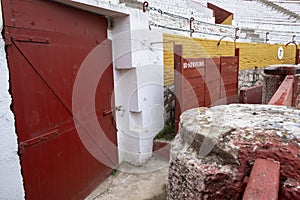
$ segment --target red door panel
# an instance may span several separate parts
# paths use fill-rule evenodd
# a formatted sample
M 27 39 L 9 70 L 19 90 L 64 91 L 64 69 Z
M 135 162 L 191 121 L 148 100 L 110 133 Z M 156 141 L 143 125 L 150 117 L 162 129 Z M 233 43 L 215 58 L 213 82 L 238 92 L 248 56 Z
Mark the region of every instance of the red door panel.
M 27 199 L 81 199 L 101 181 L 109 175 L 111 168 L 105 165 L 93 157 L 84 146 L 75 127 L 72 110 L 72 96 L 73 86 L 79 69 L 83 61 L 94 48 L 107 38 L 107 26 L 105 17 L 86 12 L 51 1 L 37 0 L 2 0 L 4 19 L 4 36 L 6 44 L 10 74 L 11 91 L 13 99 L 13 110 L 15 114 L 17 131 L 19 143 L 23 180 Z M 108 139 L 117 146 L 116 131 L 112 112 L 103 116 L 103 112 L 113 109 L 113 77 L 112 64 L 105 71 L 104 75 L 100 78 L 95 96 L 97 119 L 91 122 L 100 124 Z M 98 145 L 98 152 L 113 164 L 117 163 L 117 149 L 107 152 L 105 148 Z M 111 51 L 107 51 L 104 55 L 99 55 L 99 63 L 102 56 L 111 58 Z M 86 134 L 97 135 L 96 131 Z M 94 140 L 95 144 L 101 142 Z

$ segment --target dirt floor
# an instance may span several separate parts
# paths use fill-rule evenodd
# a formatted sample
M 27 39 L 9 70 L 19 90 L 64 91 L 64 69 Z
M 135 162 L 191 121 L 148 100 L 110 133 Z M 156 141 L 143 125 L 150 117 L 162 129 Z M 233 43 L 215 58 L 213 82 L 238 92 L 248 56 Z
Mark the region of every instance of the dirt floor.
M 118 167 L 117 171 L 95 189 L 85 200 L 166 200 L 166 192 L 165 187 L 167 179 L 168 169 L 168 161 L 161 159 L 157 156 L 154 156 L 146 162 L 143 166 L 134 166 L 127 163 L 123 163 Z

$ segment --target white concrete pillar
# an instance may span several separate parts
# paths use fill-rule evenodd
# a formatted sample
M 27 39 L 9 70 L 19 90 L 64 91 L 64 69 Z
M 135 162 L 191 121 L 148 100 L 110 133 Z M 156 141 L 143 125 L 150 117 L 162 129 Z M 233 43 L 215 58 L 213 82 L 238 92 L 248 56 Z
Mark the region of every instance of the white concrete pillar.
M 119 158 L 120 162 L 125 161 L 139 165 L 148 159 L 152 154 L 152 150 L 153 138 L 163 127 L 164 122 L 163 115 L 164 108 L 163 103 L 163 54 L 162 33 L 149 30 L 148 25 L 148 19 L 145 14 L 137 11 L 131 11 L 130 15 L 126 17 L 117 17 L 113 19 L 113 27 L 110 35 L 112 40 L 113 49 L 115 96 L 115 102 L 116 106 L 121 106 L 121 110 L 116 112 L 116 120 L 118 132 L 118 140 Z

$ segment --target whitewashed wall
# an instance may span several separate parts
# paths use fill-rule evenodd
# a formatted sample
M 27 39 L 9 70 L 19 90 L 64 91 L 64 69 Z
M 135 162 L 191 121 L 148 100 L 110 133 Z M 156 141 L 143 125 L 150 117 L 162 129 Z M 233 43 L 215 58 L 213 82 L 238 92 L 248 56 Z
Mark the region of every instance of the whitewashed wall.
M 114 75 L 115 93 L 115 105 L 121 106 L 121 110 L 116 112 L 116 118 L 118 133 L 118 140 L 119 158 L 120 162 L 125 161 L 138 165 L 144 163 L 152 154 L 152 149 L 153 139 L 158 132 L 163 128 L 164 123 L 163 114 L 164 110 L 163 101 L 163 60 L 162 33 L 153 30 L 149 30 L 148 25 L 148 19 L 144 13 L 132 10 L 130 16 L 126 17 L 117 17 L 113 19 L 114 23 L 114 27 L 109 34 L 113 44 Z
M 4 42 L 2 36 L 0 36 L 0 199 L 24 199 L 24 193 L 23 182 L 21 172 L 20 160 L 17 153 L 18 149 L 17 141 L 17 137 L 15 129 L 15 121 L 13 113 L 10 109 L 11 101 L 12 101 L 11 96 L 9 92 L 9 74 L 6 57 L 5 48 Z M 0 17 L 0 28 L 2 32 L 3 26 L 3 21 Z M 0 9 L 0 13 L 2 17 L 2 9 Z

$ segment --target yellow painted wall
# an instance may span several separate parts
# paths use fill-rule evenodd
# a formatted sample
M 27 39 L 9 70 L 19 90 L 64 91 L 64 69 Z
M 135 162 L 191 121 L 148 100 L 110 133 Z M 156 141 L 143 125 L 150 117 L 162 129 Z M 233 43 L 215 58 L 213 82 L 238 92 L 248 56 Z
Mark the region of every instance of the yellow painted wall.
M 177 44 L 183 44 L 184 57 L 188 58 L 199 57 L 209 57 L 230 56 L 234 56 L 234 43 L 230 41 L 226 41 L 222 40 L 221 44 L 217 46 L 218 40 L 211 40 L 195 38 L 191 38 L 187 37 L 174 35 L 164 34 L 164 79 L 165 85 L 171 85 L 174 81 L 173 42 Z M 255 67 L 262 68 L 274 64 L 295 64 L 295 59 L 296 49 L 294 45 L 290 45 L 285 48 L 285 45 L 271 44 L 240 43 L 239 43 L 235 44 L 240 50 L 240 70 L 250 69 L 254 69 Z M 284 56 L 282 60 L 277 59 L 277 51 L 280 46 L 282 46 L 284 50 Z

